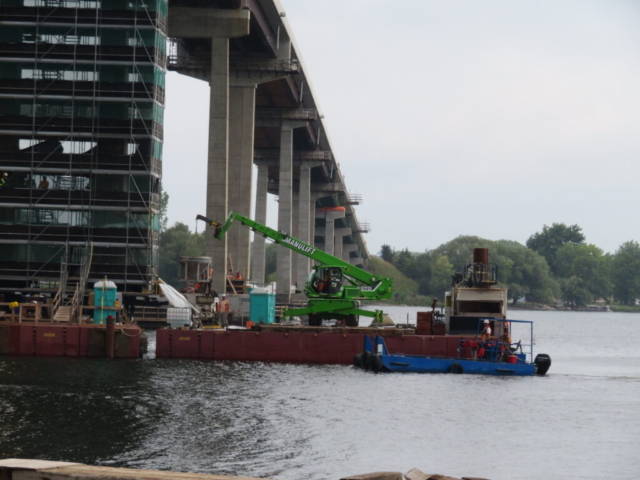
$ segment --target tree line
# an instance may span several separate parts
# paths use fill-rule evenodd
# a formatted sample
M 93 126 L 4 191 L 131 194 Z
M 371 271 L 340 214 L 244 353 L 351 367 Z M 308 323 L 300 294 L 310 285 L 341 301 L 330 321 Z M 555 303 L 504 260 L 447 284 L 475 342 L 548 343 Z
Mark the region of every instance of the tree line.
M 434 249 L 419 253 L 411 252 L 407 249 L 397 250 L 386 244 L 381 247 L 380 256 L 418 284 L 418 295 L 443 299 L 445 291 L 450 289 L 454 272 L 461 272 L 466 264 L 473 263 L 473 248 L 489 248 L 490 262 L 498 265 L 500 283 L 507 286 L 509 299 L 514 303 L 522 299 L 532 303 L 554 304 L 559 301 L 572 308 L 578 308 L 599 300 L 609 302 L 616 301 L 623 305 L 635 305 L 636 299 L 640 299 L 640 244 L 635 241 L 624 242 L 612 255 L 587 242 L 580 226 L 554 223 L 531 236 L 524 245 L 514 241 L 506 240 L 491 241 L 474 236 L 460 236 Z M 395 301 L 402 301 L 403 294 L 399 291 Z
M 532 303 L 553 304 L 559 301 L 572 308 L 581 307 L 598 300 L 615 301 L 623 305 L 633 305 L 640 296 L 640 244 L 635 241 L 624 242 L 612 255 L 587 242 L 580 226 L 554 223 L 531 235 L 525 245 L 509 240 L 490 241 L 476 236 L 460 236 L 434 249 L 419 253 L 411 252 L 407 249 L 397 250 L 388 245 L 383 245 L 379 254 L 382 259 L 395 267 L 403 274 L 416 282 L 418 296 L 399 290 L 394 295 L 394 302 L 427 304 L 429 296 L 442 299 L 445 291 L 450 289 L 454 272 L 462 272 L 465 265 L 473 261 L 473 248 L 489 248 L 490 262 L 498 264 L 500 284 L 508 286 L 508 297 L 513 304 L 522 299 Z M 159 264 L 159 275 L 166 282 L 177 287 L 182 286 L 178 280 L 179 256 L 205 256 L 204 232 L 192 233 L 186 224 L 179 222 L 168 228 L 166 217 L 168 194 L 162 195 Z M 267 281 L 275 281 L 276 257 L 276 244 L 267 244 L 266 267 Z

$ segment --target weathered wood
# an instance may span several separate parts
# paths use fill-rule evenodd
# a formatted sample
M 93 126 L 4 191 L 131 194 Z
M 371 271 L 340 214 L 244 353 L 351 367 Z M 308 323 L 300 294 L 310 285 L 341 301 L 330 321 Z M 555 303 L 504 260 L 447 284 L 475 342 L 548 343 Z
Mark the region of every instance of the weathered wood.
M 439 474 L 429 474 L 425 473 L 418 469 L 414 468 L 405 474 L 405 479 L 408 480 L 461 480 L 457 478 Z
M 7 459 L 0 461 L 0 479 L 3 474 L 10 473 L 12 480 L 38 480 L 45 477 L 49 480 L 259 480 L 254 477 L 216 475 L 208 474 L 188 473 L 135 469 L 91 466 L 87 465 L 63 462 L 53 462 L 37 460 Z
M 0 459 L 0 468 L 22 469 L 33 470 L 55 468 L 65 466 L 81 465 L 83 464 L 77 463 L 41 460 L 23 459 L 15 459 L 11 458 L 9 459 Z
M 347 477 L 343 477 L 339 480 L 404 480 L 403 474 L 399 472 L 376 472 L 372 473 L 357 475 L 352 475 Z
M 415 468 L 404 474 L 406 475 L 405 476 L 406 480 L 427 480 L 429 479 L 429 475 L 424 473 L 418 469 Z

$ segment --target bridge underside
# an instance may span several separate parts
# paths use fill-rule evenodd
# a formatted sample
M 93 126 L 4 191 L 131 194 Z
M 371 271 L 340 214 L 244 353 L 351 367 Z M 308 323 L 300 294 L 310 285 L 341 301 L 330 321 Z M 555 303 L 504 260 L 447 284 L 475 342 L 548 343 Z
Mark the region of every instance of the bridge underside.
M 278 229 L 354 264 L 366 267 L 369 256 L 363 234 L 369 227 L 360 223 L 353 207 L 361 200 L 349 194 L 334 155 L 296 44 L 278 0 L 216 0 L 207 2 L 204 8 L 199 0 L 169 0 L 168 35 L 171 39 L 168 65 L 170 70 L 208 82 L 211 88 L 210 107 L 206 216 L 213 219 L 224 219 L 231 210 L 250 217 L 261 223 L 266 223 L 268 194 L 278 196 Z M 265 239 L 257 235 L 251 247 L 249 230 L 241 228 L 230 229 L 224 241 L 220 242 L 207 235 L 207 254 L 212 256 L 215 271 L 214 288 L 223 292 L 228 262 L 258 285 L 265 284 Z M 310 269 L 310 260 L 279 247 L 277 255 L 277 292 L 279 301 L 286 302 L 290 299 L 290 285 L 303 286 Z M 256 187 L 255 211 L 251 211 L 253 183 Z

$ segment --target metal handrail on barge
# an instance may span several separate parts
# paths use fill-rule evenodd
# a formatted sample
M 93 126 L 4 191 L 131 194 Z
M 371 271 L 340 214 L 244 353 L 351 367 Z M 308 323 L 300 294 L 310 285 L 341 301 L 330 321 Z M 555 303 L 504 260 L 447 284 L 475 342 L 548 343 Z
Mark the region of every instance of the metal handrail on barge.
M 518 348 L 521 353 L 525 355 L 525 362 L 528 355 L 529 357 L 529 362 L 533 362 L 533 322 L 524 320 L 501 319 L 491 318 L 478 318 L 478 329 L 476 333 L 474 342 L 481 347 L 485 344 L 492 346 L 487 349 L 489 353 L 489 360 L 497 360 L 502 353 L 506 353 L 515 354 Z M 530 334 L 530 343 L 523 343 L 521 339 L 517 343 L 501 341 L 501 339 L 505 333 L 505 324 L 507 327 L 510 336 L 512 332 L 511 323 L 522 324 L 529 324 Z M 482 335 L 481 331 L 484 320 L 488 320 L 492 322 L 498 322 L 501 327 L 499 333 L 491 336 L 495 341 L 484 342 L 478 338 Z M 465 350 L 473 351 L 474 347 L 470 346 L 463 346 L 463 342 L 469 342 L 469 339 L 460 339 L 458 343 L 458 357 L 460 358 L 461 352 Z M 505 349 L 502 351 L 500 350 L 501 344 Z M 512 350 L 514 344 L 516 347 L 516 351 Z

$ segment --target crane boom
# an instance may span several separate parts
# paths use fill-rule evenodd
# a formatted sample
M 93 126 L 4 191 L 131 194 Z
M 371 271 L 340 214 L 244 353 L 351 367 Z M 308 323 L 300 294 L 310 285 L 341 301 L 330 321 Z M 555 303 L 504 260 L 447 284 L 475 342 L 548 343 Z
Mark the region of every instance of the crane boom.
M 347 323 L 357 323 L 357 315 L 363 315 L 382 320 L 382 312 L 378 310 L 374 312 L 360 309 L 357 300 L 382 300 L 392 298 L 392 282 L 390 278 L 377 276 L 316 248 L 284 232 L 277 231 L 232 211 L 223 224 L 199 215 L 195 218 L 205 222 L 214 229 L 214 237 L 221 240 L 231 226 L 236 221 L 276 243 L 318 262 L 320 265 L 314 266 L 305 286 L 305 293 L 310 299 L 307 308 L 287 310 L 283 315 L 289 316 L 298 315 L 309 315 L 310 324 L 317 324 L 323 319 L 330 318 L 347 319 Z
M 349 276 L 366 285 L 373 286 L 384 280 L 390 280 L 384 277 L 379 277 L 327 253 L 309 245 L 283 232 L 280 232 L 234 212 L 231 211 L 224 225 L 200 215 L 196 216 L 197 220 L 203 220 L 211 226 L 215 227 L 214 237 L 221 240 L 234 222 L 237 221 L 263 236 L 270 239 L 279 244 L 311 259 L 323 265 L 339 266 L 345 269 Z

